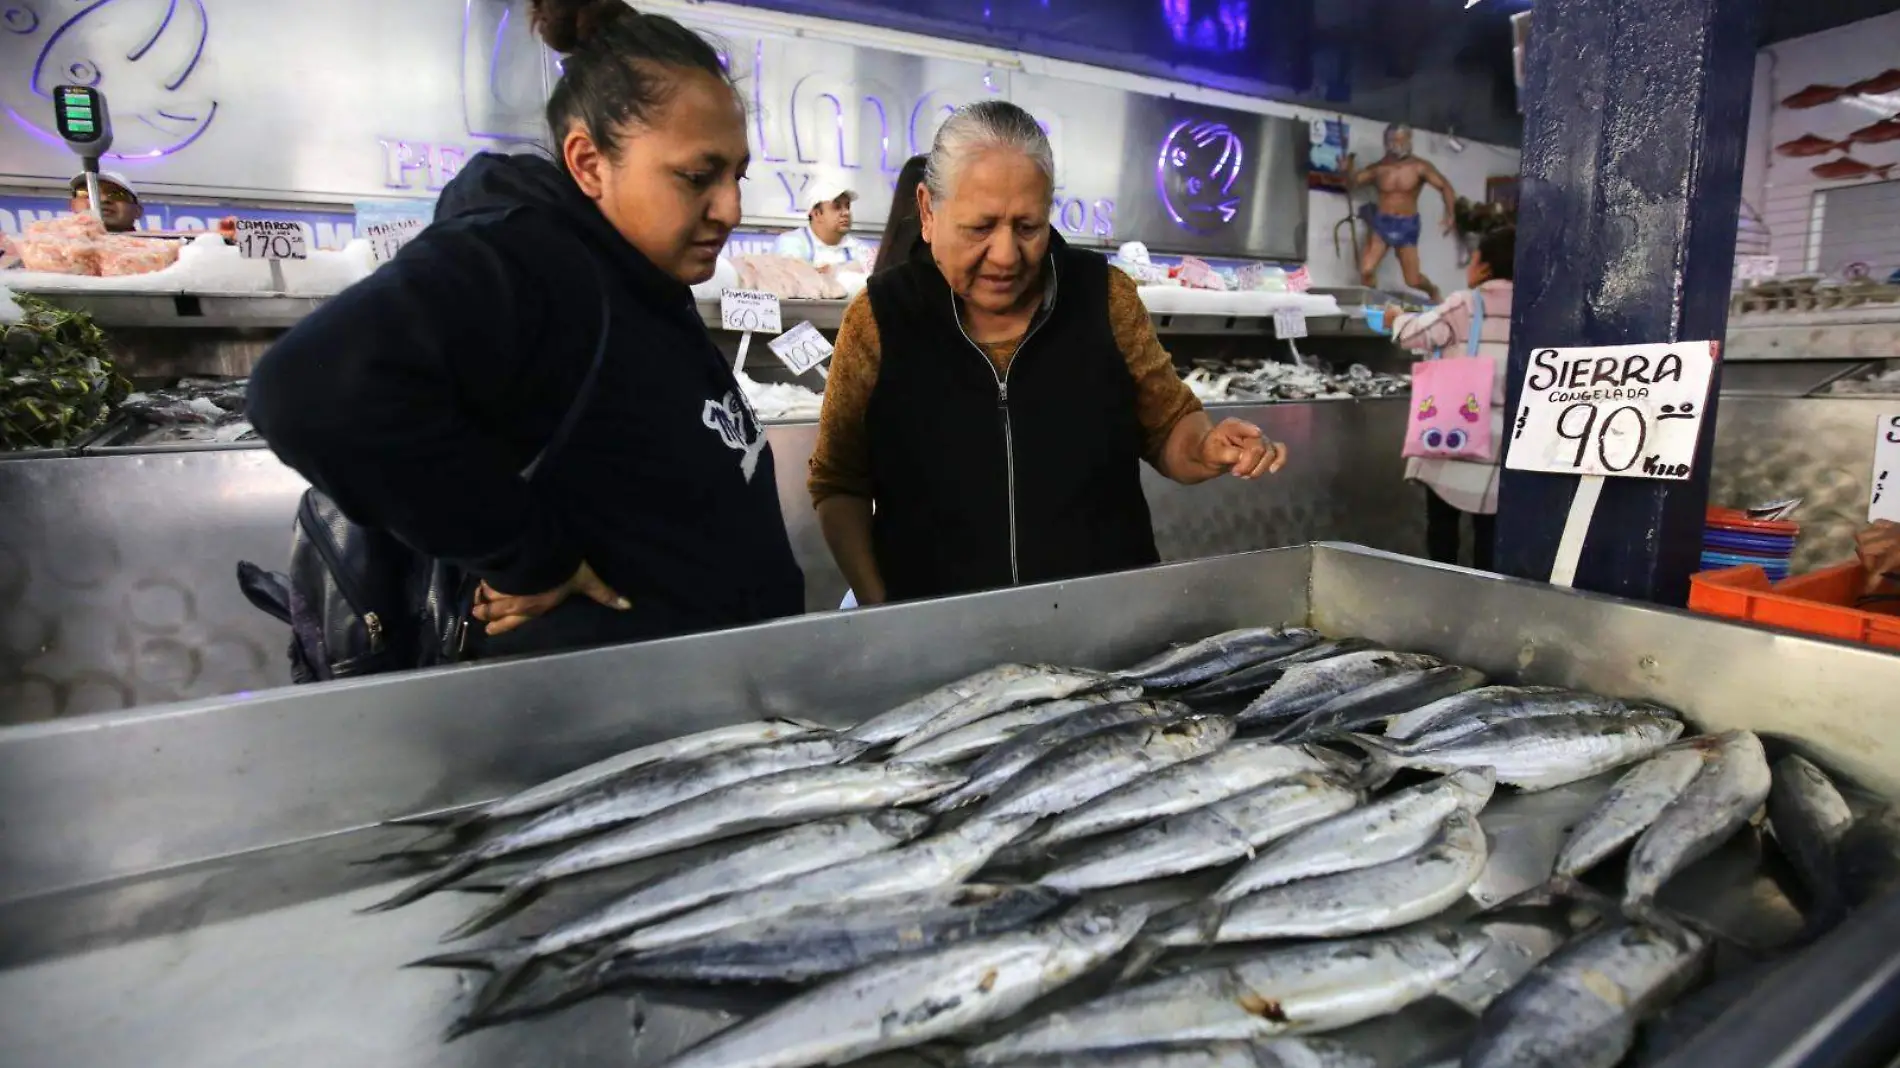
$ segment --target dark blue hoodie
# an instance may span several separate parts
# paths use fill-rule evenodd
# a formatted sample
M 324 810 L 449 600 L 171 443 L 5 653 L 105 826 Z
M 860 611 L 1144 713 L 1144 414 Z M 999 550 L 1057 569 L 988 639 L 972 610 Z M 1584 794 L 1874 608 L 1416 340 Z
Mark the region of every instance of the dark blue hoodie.
M 501 592 L 529 594 L 557 587 L 584 561 L 636 607 L 620 614 L 577 603 L 523 628 L 515 650 L 631 640 L 750 623 L 803 610 L 803 580 L 783 528 L 772 453 L 729 368 L 698 317 L 689 291 L 632 248 L 556 165 L 540 157 L 481 154 L 442 192 L 434 224 L 370 277 L 325 304 L 272 347 L 251 378 L 248 413 L 271 448 L 360 524 L 388 530 L 422 552 L 462 564 Z M 599 337 L 604 288 L 610 311 L 605 361 L 570 439 L 528 482 L 519 475 L 552 436 L 582 384 Z

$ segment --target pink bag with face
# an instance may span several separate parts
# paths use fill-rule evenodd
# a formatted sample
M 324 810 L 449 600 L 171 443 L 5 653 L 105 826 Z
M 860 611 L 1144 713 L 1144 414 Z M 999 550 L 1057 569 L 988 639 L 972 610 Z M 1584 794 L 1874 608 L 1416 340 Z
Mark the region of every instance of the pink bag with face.
M 1491 462 L 1496 454 L 1491 431 L 1492 396 L 1495 368 L 1493 359 L 1477 355 L 1482 337 L 1483 300 L 1475 289 L 1473 314 L 1465 357 L 1434 358 L 1413 365 L 1411 413 L 1402 453 L 1403 457 Z

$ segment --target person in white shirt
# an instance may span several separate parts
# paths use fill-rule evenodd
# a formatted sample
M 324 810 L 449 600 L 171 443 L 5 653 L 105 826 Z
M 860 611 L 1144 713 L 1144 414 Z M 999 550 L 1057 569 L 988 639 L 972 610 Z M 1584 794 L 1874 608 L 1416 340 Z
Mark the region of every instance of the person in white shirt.
M 774 250 L 776 254 L 808 262 L 822 270 L 852 263 L 868 272 L 873 256 L 872 251 L 859 239 L 849 233 L 852 220 L 852 204 L 858 198 L 855 192 L 834 184 L 820 183 L 816 188 L 809 206 L 808 223 L 806 227 L 779 235 Z

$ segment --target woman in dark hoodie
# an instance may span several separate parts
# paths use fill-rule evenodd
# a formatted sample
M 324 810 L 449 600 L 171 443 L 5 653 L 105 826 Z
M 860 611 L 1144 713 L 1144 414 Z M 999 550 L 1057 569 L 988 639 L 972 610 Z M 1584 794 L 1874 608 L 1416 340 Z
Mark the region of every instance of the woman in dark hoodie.
M 556 157 L 477 155 L 441 194 L 434 223 L 374 274 L 316 311 L 268 352 L 252 378 L 249 411 L 270 447 L 358 523 L 388 531 L 418 551 L 459 565 L 480 579 L 470 640 L 475 656 L 546 651 L 739 625 L 802 611 L 803 581 L 782 523 L 772 453 L 729 368 L 698 318 L 688 286 L 707 279 L 740 214 L 740 185 L 749 161 L 743 107 L 710 45 L 669 18 L 638 13 L 619 0 L 535 0 L 537 30 L 566 59 L 547 109 Z

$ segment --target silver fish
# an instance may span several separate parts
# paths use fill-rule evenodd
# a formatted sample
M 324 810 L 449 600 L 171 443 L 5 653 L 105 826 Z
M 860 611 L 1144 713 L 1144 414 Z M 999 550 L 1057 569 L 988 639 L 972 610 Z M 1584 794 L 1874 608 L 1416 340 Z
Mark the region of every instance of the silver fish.
M 1684 728 L 1680 721 L 1648 713 L 1534 717 L 1506 722 L 1440 746 L 1426 747 L 1355 734 L 1346 737 L 1366 750 L 1375 769 L 1391 770 L 1407 767 L 1444 773 L 1470 767 L 1495 767 L 1498 780 L 1526 791 L 1540 791 L 1575 782 L 1652 755 L 1676 739 Z
M 589 792 L 636 769 L 670 761 L 692 760 L 739 748 L 828 732 L 823 725 L 791 717 L 775 717 L 714 728 L 628 750 L 451 817 L 424 817 L 386 821 L 391 825 L 444 825 L 453 830 L 537 813 Z
M 1278 681 L 1288 669 L 1298 664 L 1317 662 L 1351 653 L 1374 650 L 1374 643 L 1362 638 L 1327 639 L 1293 653 L 1277 657 L 1211 680 L 1179 694 L 1179 699 L 1198 705 L 1258 694 Z
M 1517 709 L 1524 714 L 1567 714 L 1591 711 L 1604 704 L 1614 703 L 1613 699 L 1551 686 L 1519 686 L 1497 685 L 1481 687 L 1450 696 L 1396 716 L 1387 725 L 1383 735 L 1392 740 L 1411 740 L 1427 732 L 1478 713 Z
M 898 741 L 893 748 L 893 753 L 902 754 L 937 737 L 1001 712 L 1036 702 L 1062 699 L 1094 689 L 1106 688 L 1116 681 L 1103 672 L 1035 664 L 1028 674 L 982 687 L 961 701 L 949 706 Z
M 821 734 L 721 752 L 695 760 L 669 762 L 630 773 L 601 790 L 582 795 L 551 809 L 520 827 L 455 856 L 446 865 L 388 899 L 363 911 L 386 911 L 412 902 L 497 859 L 631 823 L 726 786 L 782 772 L 845 762 L 866 752 L 867 744 L 837 735 Z
M 1230 902 L 1261 890 L 1307 878 L 1363 869 L 1410 856 L 1431 842 L 1449 817 L 1459 810 L 1475 816 L 1492 797 L 1496 778 L 1489 767 L 1465 770 L 1410 788 L 1306 828 L 1277 842 L 1239 871 L 1211 897 L 1218 902 Z
M 1141 687 L 1129 684 L 1077 697 L 1037 703 L 991 716 L 923 742 L 889 759 L 892 763 L 952 763 L 986 752 L 1028 730 L 1093 707 L 1134 701 L 1142 695 Z
M 1616 923 L 1580 938 L 1531 971 L 1525 979 L 1486 1009 L 1463 1061 L 1464 1068 L 1615 1068 L 1634 1045 L 1637 1023 L 1676 996 L 1697 978 L 1707 958 L 1707 942 L 1690 932 Z
M 689 942 L 747 923 L 789 913 L 798 909 L 919 892 L 960 884 L 981 869 L 993 854 L 1029 826 L 1030 820 L 972 821 L 952 831 L 934 835 L 892 851 L 866 856 L 737 895 L 627 934 L 601 952 L 601 958 L 641 952 Z
M 1704 767 L 1638 838 L 1630 857 L 1624 900 L 1633 905 L 1647 904 L 1669 879 L 1728 840 L 1761 808 L 1771 790 L 1772 776 L 1759 737 L 1748 731 L 1731 731 L 1717 737 Z
M 1303 771 L 1242 794 L 1093 843 L 1086 855 L 1043 874 L 1040 884 L 1073 891 L 1118 886 L 1215 867 L 1251 856 L 1260 846 L 1352 808 L 1363 796 L 1340 778 L 1326 774 Z
M 1213 941 L 1228 942 L 1286 938 L 1331 938 L 1387 930 L 1435 916 L 1461 899 L 1482 873 L 1489 854 L 1485 835 L 1476 818 L 1461 810 L 1449 817 L 1432 843 L 1412 856 L 1365 869 L 1328 875 L 1279 886 L 1239 899 L 1226 909 Z M 1154 941 L 1161 945 L 1190 946 L 1206 943 L 1210 905 L 1187 909 L 1172 925 L 1155 933 Z
M 1293 666 L 1270 688 L 1246 707 L 1238 716 L 1240 722 L 1248 726 L 1280 723 L 1297 719 L 1341 695 L 1385 678 L 1441 666 L 1442 661 L 1429 655 L 1379 650 L 1347 654 L 1315 662 Z
M 1086 904 L 1036 928 L 879 962 L 837 978 L 718 1034 L 666 1063 L 666 1068 L 802 1068 L 831 1065 L 952 1035 L 1021 1010 L 1038 998 L 1095 969 L 1128 945 L 1146 919 L 1145 909 Z
M 1076 739 L 1042 757 L 1004 785 L 979 812 L 979 819 L 994 819 L 1020 815 L 1047 817 L 1067 812 L 1092 799 L 1168 766 L 1215 751 L 1232 739 L 1236 727 L 1230 718 L 1202 714 L 1163 724 L 1136 723 L 1110 729 Z
M 510 883 L 493 905 L 467 927 L 473 927 L 480 919 L 503 915 L 556 880 L 653 857 L 747 832 L 785 826 L 807 820 L 917 803 L 935 797 L 963 781 L 956 773 L 924 764 L 801 768 L 738 783 L 702 795 L 662 811 L 638 823 L 581 844 L 546 861 Z
M 745 923 L 701 940 L 613 961 L 598 978 L 606 984 L 632 979 L 702 982 L 799 982 L 848 971 L 900 953 L 939 948 L 1022 928 L 1071 900 L 1058 891 L 1032 886 L 959 885 L 891 897 L 812 906 L 777 917 Z
M 1446 665 L 1415 672 L 1409 672 L 1376 681 L 1335 697 L 1279 731 L 1276 737 L 1283 741 L 1315 739 L 1342 731 L 1362 730 L 1395 715 L 1471 689 L 1481 684 L 1486 676 L 1473 669 L 1452 665 Z
M 1333 1030 L 1397 1011 L 1438 991 L 1475 962 L 1490 943 L 1481 932 L 1454 928 L 1311 944 L 1262 952 L 1233 964 L 1200 969 L 1144 983 L 1042 1018 L 969 1052 L 969 1061 L 986 1066 L 1027 1056 L 1183 1042 L 1259 1039 Z
M 1819 924 L 1836 919 L 1842 907 L 1838 847 L 1855 822 L 1853 813 L 1832 780 L 1815 765 L 1794 753 L 1777 760 L 1772 769 L 1773 785 L 1768 801 L 1770 821 L 1777 846 L 1789 859 L 1810 897 L 1809 912 Z
M 1317 643 L 1322 639 L 1318 632 L 1299 626 L 1237 629 L 1173 647 L 1116 675 L 1153 689 L 1177 689 L 1192 686 L 1264 661 L 1294 653 Z
M 1226 1041 L 1108 1050 L 1088 1050 L 1012 1059 L 1002 1062 L 1014 1068 L 1379 1068 L 1377 1059 L 1343 1044 L 1323 1039 L 1284 1038 L 1253 1042 Z
M 818 820 L 780 832 L 709 861 L 657 877 L 613 901 L 522 944 L 446 954 L 416 962 L 414 966 L 471 968 L 495 972 L 469 1013 L 478 1016 L 512 990 L 535 961 L 620 935 L 634 928 L 702 905 L 710 901 L 894 848 L 920 835 L 933 821 L 923 813 L 899 809 Z
M 1639 836 L 1672 803 L 1704 767 L 1708 748 L 1687 745 L 1666 750 L 1639 764 L 1621 776 L 1587 816 L 1570 831 L 1555 863 L 1554 874 L 1567 877 L 1579 876 Z
M 999 686 L 1034 673 L 1036 669 L 1024 664 L 1006 663 L 977 672 L 899 705 L 858 725 L 847 732 L 849 736 L 872 745 L 880 745 L 896 741 L 913 732 L 945 710 L 990 687 Z
M 969 767 L 967 784 L 930 805 L 930 811 L 942 812 L 971 803 L 989 795 L 1037 760 L 1072 740 L 1114 727 L 1135 723 L 1160 723 L 1172 721 L 1190 713 L 1191 709 L 1180 701 L 1144 700 L 1083 709 L 1057 720 L 1027 729 L 994 749 Z
M 1250 740 L 1230 744 L 1210 754 L 1179 763 L 1100 796 L 1056 820 L 1029 844 L 1042 847 L 1132 827 L 1161 818 L 1187 812 L 1302 772 L 1322 773 L 1338 769 L 1334 761 L 1311 750 L 1262 740 Z

